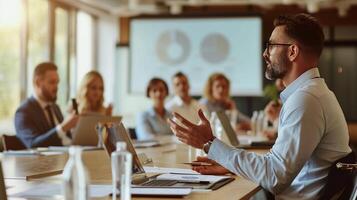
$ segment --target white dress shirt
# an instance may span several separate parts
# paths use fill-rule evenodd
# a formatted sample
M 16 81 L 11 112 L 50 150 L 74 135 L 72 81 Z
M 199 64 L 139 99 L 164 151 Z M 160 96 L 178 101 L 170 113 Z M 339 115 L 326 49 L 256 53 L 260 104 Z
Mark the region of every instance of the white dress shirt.
M 56 125 L 56 130 L 58 134 L 58 136 L 61 140 L 63 145 L 70 145 L 72 141 L 66 134 L 66 132 L 64 132 L 61 125 L 60 124 L 53 108 L 54 104 L 53 102 L 46 102 L 40 99 L 35 95 L 34 96 L 34 97 L 39 104 L 45 114 L 47 120 L 50 125 L 51 123 L 51 122 L 49 114 L 46 109 L 47 106 L 50 105 L 50 109 L 51 109 L 55 125 Z

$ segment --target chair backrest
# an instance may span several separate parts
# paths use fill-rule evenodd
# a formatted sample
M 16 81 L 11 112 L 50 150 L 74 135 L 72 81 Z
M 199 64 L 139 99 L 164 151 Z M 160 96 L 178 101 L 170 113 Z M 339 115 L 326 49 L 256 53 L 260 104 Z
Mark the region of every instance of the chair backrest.
M 357 171 L 355 168 L 347 169 L 337 167 L 336 163 L 351 164 L 355 164 L 356 162 L 356 157 L 354 152 L 352 151 L 351 153 L 344 157 L 338 160 L 332 165 L 327 179 L 328 179 L 321 196 L 320 200 L 330 199 L 334 199 L 338 200 L 343 199 L 350 199 L 354 190 L 357 186 L 356 179 Z
M 26 149 L 25 145 L 14 135 L 3 135 L 2 137 L 3 147 L 4 145 L 4 150 L 21 150 Z
M 3 173 L 1 163 L 0 161 L 0 199 L 3 200 L 7 200 L 6 188 L 5 186 Z

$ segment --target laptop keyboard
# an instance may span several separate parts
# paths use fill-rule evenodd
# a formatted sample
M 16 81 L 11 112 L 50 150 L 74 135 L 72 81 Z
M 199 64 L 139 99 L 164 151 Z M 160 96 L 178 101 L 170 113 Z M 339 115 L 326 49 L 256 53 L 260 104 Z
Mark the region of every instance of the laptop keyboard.
M 142 183 L 141 186 L 171 186 L 177 183 L 177 181 L 175 180 L 159 180 L 153 179 L 155 180 L 152 180 Z

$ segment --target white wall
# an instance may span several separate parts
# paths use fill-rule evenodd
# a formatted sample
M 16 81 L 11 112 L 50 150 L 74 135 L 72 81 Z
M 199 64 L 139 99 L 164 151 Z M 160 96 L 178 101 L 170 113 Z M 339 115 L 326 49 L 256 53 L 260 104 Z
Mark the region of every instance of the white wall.
M 105 103 L 112 103 L 114 106 L 113 115 L 122 115 L 126 127 L 135 127 L 135 118 L 138 113 L 150 107 L 151 103 L 144 95 L 133 95 L 128 93 L 129 57 L 129 52 L 127 47 L 116 47 L 119 37 L 118 18 L 109 19 L 111 18 L 100 18 L 98 21 L 98 49 L 96 50 L 98 58 L 98 70 L 103 76 L 105 84 Z
M 138 113 L 147 109 L 151 106 L 151 101 L 144 95 L 139 95 L 129 94 L 128 91 L 129 85 L 128 87 L 129 79 L 129 51 L 128 47 L 118 47 L 116 54 L 116 70 L 115 74 L 116 80 L 115 79 L 116 92 L 114 92 L 116 102 L 115 113 L 118 113 L 124 117 L 123 120 L 126 127 L 135 127 L 135 123 L 136 117 Z M 145 71 L 140 72 L 145 74 Z
M 105 104 L 112 103 L 115 107 L 119 106 L 114 98 L 115 88 L 115 84 L 117 84 L 117 80 L 114 72 L 116 67 L 115 63 L 116 51 L 116 44 L 118 40 L 119 36 L 118 30 L 118 22 L 117 18 L 98 18 L 98 31 L 97 29 L 98 36 L 98 43 L 97 45 L 98 49 L 96 50 L 97 54 L 97 58 L 98 64 L 97 69 L 102 75 L 104 79 L 105 89 Z

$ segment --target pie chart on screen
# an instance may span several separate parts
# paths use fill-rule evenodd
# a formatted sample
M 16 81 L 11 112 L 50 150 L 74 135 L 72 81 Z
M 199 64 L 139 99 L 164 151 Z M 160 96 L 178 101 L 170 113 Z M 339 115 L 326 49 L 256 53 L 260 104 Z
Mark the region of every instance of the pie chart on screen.
M 190 41 L 187 35 L 181 31 L 177 30 L 167 30 L 169 31 L 164 31 L 159 37 L 156 43 L 156 53 L 160 62 L 161 62 L 168 65 L 177 65 L 182 63 L 186 60 L 189 55 L 191 50 L 191 46 Z
M 217 64 L 221 63 L 225 61 L 229 54 L 230 49 L 230 45 L 227 38 L 223 35 L 218 33 L 211 33 L 204 37 L 201 43 L 200 48 L 200 52 L 202 59 L 211 64 Z

